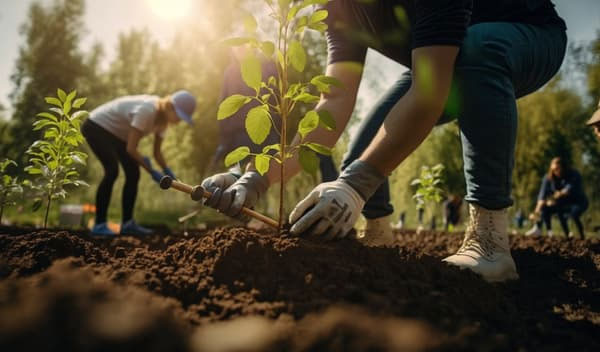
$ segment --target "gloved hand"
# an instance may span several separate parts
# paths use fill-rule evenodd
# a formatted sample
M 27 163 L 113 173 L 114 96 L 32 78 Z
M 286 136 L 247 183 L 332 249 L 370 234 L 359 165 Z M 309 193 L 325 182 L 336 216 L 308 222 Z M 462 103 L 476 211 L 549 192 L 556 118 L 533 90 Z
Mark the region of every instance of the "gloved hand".
M 299 202 L 290 215 L 289 220 L 292 225 L 290 232 L 295 235 L 299 235 L 310 229 L 313 235 L 324 235 L 329 239 L 345 237 L 352 229 L 365 203 L 372 195 L 385 179 L 375 168 L 359 160 L 355 160 L 352 164 L 347 167 L 336 181 L 319 184 L 306 198 Z
M 160 183 L 160 181 L 164 175 L 156 170 L 152 169 L 151 169 L 150 173 L 152 178 L 155 182 Z
M 204 199 L 204 204 L 216 209 L 220 199 L 222 192 L 228 188 L 232 185 L 239 179 L 240 175 L 230 172 L 216 174 L 207 178 L 202 181 L 201 185 L 204 189 L 212 194 L 212 196 Z
M 163 171 L 164 175 L 168 176 L 175 180 L 177 179 L 173 172 L 172 171 L 169 167 L 167 167 L 163 169 Z
M 216 175 L 203 181 L 202 186 L 213 195 L 204 202 L 206 204 L 231 217 L 237 217 L 244 206 L 250 208 L 254 206 L 260 197 L 268 188 L 268 180 L 266 176 L 262 176 L 257 172 L 251 171 L 246 173 L 232 183 L 230 183 L 236 175 L 229 173 Z
M 153 168 L 151 160 L 148 156 L 144 156 L 143 159 L 144 163 L 149 169 L 153 170 Z
M 292 226 L 290 232 L 295 235 L 300 235 L 312 227 L 311 234 L 318 235 L 324 235 L 329 239 L 345 237 L 353 227 L 365 203 L 359 194 L 349 185 L 343 181 L 339 180 L 320 184 L 310 192 L 308 196 L 298 203 L 291 213 L 289 219 Z
M 152 167 L 152 163 L 150 158 L 144 155 L 143 160 L 145 164 L 150 170 L 149 172 L 150 172 L 152 179 L 159 184 L 161 179 L 164 175 L 156 170 Z

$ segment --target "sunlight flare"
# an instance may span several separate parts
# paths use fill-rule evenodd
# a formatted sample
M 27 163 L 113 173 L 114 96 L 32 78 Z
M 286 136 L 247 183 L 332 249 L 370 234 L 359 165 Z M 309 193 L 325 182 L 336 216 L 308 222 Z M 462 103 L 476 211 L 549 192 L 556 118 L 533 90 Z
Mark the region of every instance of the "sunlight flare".
M 161 18 L 168 20 L 175 20 L 180 19 L 186 16 L 189 12 L 192 6 L 192 0 L 148 0 L 149 5 L 154 14 Z

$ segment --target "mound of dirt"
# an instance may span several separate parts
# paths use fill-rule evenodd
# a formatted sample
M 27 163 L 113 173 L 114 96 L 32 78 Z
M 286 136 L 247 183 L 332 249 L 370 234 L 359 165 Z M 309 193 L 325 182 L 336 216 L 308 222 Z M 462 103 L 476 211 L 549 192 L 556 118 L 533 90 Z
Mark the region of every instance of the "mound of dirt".
M 182 344 L 167 349 L 243 351 L 379 351 L 436 349 L 469 350 L 563 349 L 598 350 L 600 345 L 596 337 L 600 331 L 599 242 L 575 240 L 512 238 L 513 253 L 522 278 L 517 282 L 491 285 L 473 273 L 445 265 L 439 260 L 457 249 L 461 240 L 460 235 L 435 233 L 398 233 L 399 246 L 392 248 L 368 248 L 353 240 L 328 243 L 239 228 L 220 228 L 190 236 L 152 236 L 144 238 L 120 236 L 106 240 L 65 232 L 45 232 L 0 235 L 0 282 L 3 288 L 12 287 L 20 295 L 2 296 L 1 308 L 26 306 L 29 295 L 39 301 L 43 291 L 49 307 L 62 296 L 36 288 L 33 282 L 55 281 L 67 286 L 73 281 L 73 291 L 61 294 L 76 296 L 89 303 L 77 305 L 68 313 L 84 322 L 98 307 L 89 298 L 99 286 L 105 289 L 101 305 L 127 306 L 130 301 L 135 312 L 136 300 L 147 306 L 152 317 L 139 315 L 150 322 L 142 330 L 155 334 L 154 326 L 167 326 L 170 332 L 162 335 L 166 342 L 177 337 Z M 86 340 L 103 342 L 94 327 L 83 324 L 72 336 L 81 335 Z M 57 321 L 53 334 L 69 329 Z M 94 283 L 88 291 L 76 289 L 84 282 Z M 237 338 L 217 338 L 232 335 Z
M 84 267 L 79 259 L 70 258 L 57 261 L 46 272 L 19 280 L 6 280 L 0 283 L 0 345 L 3 351 L 130 351 L 134 350 L 155 351 L 183 351 L 187 349 L 186 341 L 190 329 L 176 317 L 182 314 L 181 307 L 176 300 L 156 296 L 138 288 L 116 285 L 90 268 Z

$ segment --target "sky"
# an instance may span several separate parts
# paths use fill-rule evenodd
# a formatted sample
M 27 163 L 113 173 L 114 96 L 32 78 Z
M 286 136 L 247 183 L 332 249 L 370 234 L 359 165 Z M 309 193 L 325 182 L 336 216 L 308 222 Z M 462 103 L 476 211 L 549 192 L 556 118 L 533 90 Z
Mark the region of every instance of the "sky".
M 109 62 L 114 56 L 119 33 L 135 28 L 147 27 L 153 36 L 161 43 L 167 43 L 185 19 L 185 14 L 196 12 L 185 6 L 202 6 L 202 2 L 219 0 L 87 0 L 84 22 L 87 28 L 87 33 L 82 42 L 84 50 L 99 40 L 105 48 L 105 62 Z M 25 21 L 28 8 L 34 0 L 0 0 L 0 103 L 10 109 L 9 96 L 13 88 L 10 78 L 20 47 L 25 40 L 19 33 L 19 27 Z M 596 31 L 600 30 L 600 0 L 553 0 L 560 14 L 567 21 L 569 41 L 588 41 L 594 38 Z M 379 77 L 380 87 L 384 88 L 392 84 L 394 79 L 405 69 L 374 52 L 369 52 L 366 72 Z M 380 92 L 365 85 L 359 90 L 359 97 L 363 97 L 367 101 L 373 101 Z M 183 18 L 176 20 L 167 17 L 176 17 L 179 10 L 184 14 Z M 49 3 L 53 0 L 39 0 L 43 3 Z M 160 8 L 160 3 L 167 5 Z

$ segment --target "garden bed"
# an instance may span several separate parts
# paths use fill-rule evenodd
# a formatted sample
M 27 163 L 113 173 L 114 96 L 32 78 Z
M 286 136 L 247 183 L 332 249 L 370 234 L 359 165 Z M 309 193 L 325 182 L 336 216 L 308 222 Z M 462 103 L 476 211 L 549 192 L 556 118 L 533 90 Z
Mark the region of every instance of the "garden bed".
M 78 232 L 25 231 L 0 227 L 0 350 L 8 351 L 73 350 L 96 351 L 146 350 L 151 351 L 326 351 L 471 350 L 600 350 L 600 242 L 549 238 L 511 237 L 512 249 L 521 277 L 519 281 L 503 284 L 489 284 L 473 273 L 445 265 L 439 260 L 458 249 L 462 236 L 457 234 L 398 232 L 399 245 L 394 248 L 368 248 L 353 240 L 326 243 L 239 228 L 220 228 L 190 235 L 156 235 L 144 238 L 121 236 L 111 239 L 97 239 Z

